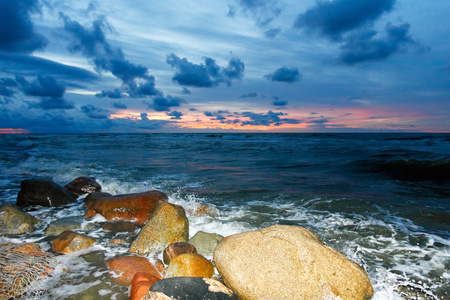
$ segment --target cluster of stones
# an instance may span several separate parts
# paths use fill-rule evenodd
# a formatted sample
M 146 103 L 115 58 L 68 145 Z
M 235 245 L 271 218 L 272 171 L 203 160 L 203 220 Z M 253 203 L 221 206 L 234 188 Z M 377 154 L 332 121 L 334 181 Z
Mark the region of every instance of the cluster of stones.
M 159 191 L 149 191 L 135 194 L 113 195 L 101 192 L 101 188 L 94 178 L 80 177 L 62 188 L 53 182 L 38 180 L 24 180 L 17 199 L 17 206 L 37 205 L 58 206 L 77 201 L 78 195 L 89 193 L 84 199 L 87 210 L 84 218 L 90 218 L 100 213 L 108 222 L 103 225 L 103 229 L 115 232 L 125 231 L 132 232 L 139 230 L 137 237 L 131 243 L 128 255 L 114 258 L 106 263 L 114 280 L 121 284 L 130 285 L 129 299 L 324 299 L 370 299 L 374 293 L 366 271 L 337 251 L 323 244 L 314 233 L 303 227 L 278 225 L 226 237 L 199 231 L 189 240 L 189 222 L 183 207 L 168 202 L 168 196 Z M 53 223 L 46 228 L 45 234 L 57 236 L 52 240 L 52 251 L 64 254 L 89 248 L 97 241 L 93 238 L 76 232 L 81 222 L 72 218 L 67 218 Z M 0 206 L 0 234 L 19 234 L 31 231 L 40 221 L 22 211 L 16 206 L 8 204 Z M 163 253 L 163 260 L 151 263 L 147 255 Z M 196 215 L 208 212 L 208 207 L 203 206 L 189 214 Z M 123 243 L 125 240 L 113 240 L 112 243 Z M 213 256 L 213 261 L 206 259 Z

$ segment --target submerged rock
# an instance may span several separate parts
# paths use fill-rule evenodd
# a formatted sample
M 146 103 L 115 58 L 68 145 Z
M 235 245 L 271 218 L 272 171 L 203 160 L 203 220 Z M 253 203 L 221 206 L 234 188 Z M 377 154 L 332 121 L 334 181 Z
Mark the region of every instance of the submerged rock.
M 80 217 L 67 217 L 65 218 L 59 219 L 54 222 L 53 222 L 46 227 L 44 231 L 45 236 L 46 235 L 55 235 L 60 234 L 65 231 L 72 230 L 81 229 L 82 227 L 82 223 L 84 219 Z M 92 225 L 91 228 L 93 227 Z
M 21 234 L 33 231 L 38 223 L 42 222 L 29 214 L 21 210 L 16 206 L 12 204 L 6 203 L 1 205 L 0 206 L 0 235 L 11 234 Z
M 163 260 L 165 264 L 169 264 L 171 260 L 172 259 L 181 254 L 192 253 L 197 253 L 196 249 L 192 244 L 185 242 L 179 242 L 177 243 L 173 243 L 166 247 L 163 253 Z
M 198 277 L 211 278 L 215 273 L 214 269 L 214 265 L 208 260 L 202 256 L 198 254 L 194 253 L 188 253 L 186 254 L 181 254 L 177 256 L 171 260 L 169 266 L 165 275 L 165 278 L 178 277 Z
M 74 180 L 66 185 L 64 187 L 77 195 L 80 195 L 88 193 L 99 192 L 101 191 L 101 187 L 99 183 L 97 183 L 94 177 L 79 177 Z
M 396 160 L 381 162 L 374 167 L 374 170 L 378 172 L 382 172 L 395 179 L 410 181 L 425 181 L 446 182 L 450 180 L 450 160 L 445 160 L 445 159 L 433 161 L 421 161 L 413 159 L 406 160 Z
M 204 256 L 212 256 L 214 250 L 218 244 L 224 237 L 218 234 L 212 233 L 207 233 L 203 231 L 198 231 L 188 242 L 193 245 L 194 245 L 197 250 L 198 253 Z
M 41 293 L 39 281 L 44 278 L 51 276 L 57 265 L 57 261 L 52 254 L 43 252 L 38 244 L 27 243 L 25 244 L 0 244 L 0 299 L 37 299 Z
M 373 294 L 373 289 L 367 274 L 361 267 L 337 251 L 323 244 L 314 233 L 305 228 L 298 226 L 275 225 L 264 229 L 234 235 L 224 238 L 214 250 L 214 262 L 226 285 L 235 290 L 242 299 L 334 299 L 338 297 L 342 299 L 370 299 Z
M 147 258 L 136 256 L 124 256 L 122 257 L 115 258 L 108 262 L 107 265 L 108 268 L 113 271 L 112 278 L 117 282 L 123 284 L 130 284 L 133 278 L 137 272 L 141 272 L 149 274 L 159 279 L 163 279 L 161 275 L 153 264 L 151 264 Z
M 116 222 L 109 222 L 102 225 L 102 229 L 110 231 L 113 233 L 126 232 L 134 232 L 138 227 L 134 224 L 130 222 L 120 221 Z
M 77 201 L 77 195 L 53 182 L 48 180 L 30 179 L 32 180 L 25 180 L 21 182 L 21 189 L 18 194 L 17 201 L 17 205 L 23 207 L 28 206 L 39 205 L 49 207 L 56 207 L 72 203 Z
M 161 252 L 170 244 L 178 242 L 185 242 L 188 240 L 189 232 L 189 223 L 184 210 L 181 206 L 160 201 L 156 205 L 154 212 L 149 220 L 141 230 L 138 236 L 131 245 L 130 252 L 145 255 L 152 252 Z
M 79 234 L 72 231 L 65 231 L 57 236 L 52 242 L 53 251 L 66 254 L 86 249 L 92 246 L 96 241 L 94 238 L 88 236 L 83 234 Z
M 126 194 L 108 197 L 103 197 L 89 203 L 88 210 L 85 215 L 85 217 L 91 217 L 97 214 L 101 214 L 107 221 L 120 220 L 130 220 L 138 226 L 143 226 L 152 214 L 156 204 L 159 201 L 167 202 L 169 196 L 159 191 L 154 190 L 140 193 Z
M 240 300 L 236 294 L 236 293 L 218 281 L 210 278 L 192 277 L 175 277 L 173 278 L 169 278 L 158 281 L 151 286 L 150 290 L 143 300 L 158 299 L 172 299 L 195 300 Z

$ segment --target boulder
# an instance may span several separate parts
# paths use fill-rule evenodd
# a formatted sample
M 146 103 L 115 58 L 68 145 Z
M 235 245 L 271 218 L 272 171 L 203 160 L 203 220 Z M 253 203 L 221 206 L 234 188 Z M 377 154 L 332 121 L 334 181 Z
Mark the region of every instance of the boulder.
M 171 260 L 169 266 L 165 275 L 165 278 L 178 277 L 198 277 L 211 278 L 215 273 L 214 269 L 214 265 L 208 260 L 202 256 L 198 254 L 194 253 L 188 253 L 186 254 L 182 254 L 177 256 Z
M 129 299 L 132 300 L 139 300 L 143 298 L 148 292 L 150 288 L 153 284 L 162 279 L 148 273 L 138 272 L 134 275 L 134 276 L 131 282 L 129 295 Z
M 367 274 L 360 266 L 337 251 L 323 244 L 316 235 L 307 229 L 299 226 L 276 225 L 263 229 L 234 235 L 224 238 L 214 250 L 214 263 L 226 285 L 236 291 L 242 299 L 370 299 L 373 294 L 373 289 Z
M 82 227 L 82 223 L 84 219 L 80 217 L 64 217 L 66 218 L 62 218 L 55 221 L 50 224 L 45 228 L 44 233 L 46 236 L 51 235 L 58 235 L 65 231 L 72 230 L 81 229 Z M 89 226 L 87 227 L 93 228 L 93 225 Z
M 183 207 L 177 205 L 159 201 L 156 205 L 154 212 L 151 217 L 142 229 L 136 239 L 131 243 L 130 252 L 145 255 L 152 252 L 161 252 L 170 244 L 177 242 L 185 242 L 188 240 L 189 232 L 189 223 L 184 211 Z
M 54 239 L 52 241 L 52 247 L 55 252 L 64 253 L 66 254 L 86 249 L 92 246 L 96 241 L 95 239 L 84 234 L 79 234 L 72 231 L 65 231 L 59 235 Z
M 111 233 L 128 232 L 134 232 L 138 227 L 132 223 L 131 222 L 119 221 L 117 222 L 109 222 L 102 225 L 102 229 L 109 231 L 113 232 Z
M 188 243 L 184 242 L 179 242 L 177 243 L 173 243 L 166 247 L 163 253 L 163 259 L 164 263 L 168 265 L 170 262 L 170 260 L 177 256 L 181 254 L 192 253 L 197 253 L 197 252 L 194 246 Z
M 99 183 L 97 183 L 94 177 L 79 177 L 74 180 L 66 185 L 64 187 L 77 195 L 80 195 L 88 193 L 99 192 L 101 191 L 101 187 Z
M 112 271 L 112 278 L 117 282 L 121 284 L 129 285 L 137 272 L 141 272 L 146 273 L 155 277 L 159 279 L 163 279 L 161 275 L 153 264 L 151 264 L 147 258 L 136 256 L 124 256 L 113 259 L 107 263 L 107 267 Z
M 152 214 L 156 203 L 159 201 L 167 202 L 168 196 L 161 192 L 155 190 L 141 193 L 126 194 L 109 197 L 100 198 L 91 202 L 85 217 L 91 217 L 97 213 L 102 215 L 107 221 L 122 220 L 131 220 L 138 226 L 143 226 Z
M 190 277 L 175 277 L 161 280 L 154 283 L 150 288 L 150 290 L 143 300 L 158 299 L 172 299 L 195 300 L 240 300 L 236 294 L 236 293 L 218 281 L 210 278 Z
M 212 256 L 214 250 L 218 244 L 224 237 L 218 234 L 212 233 L 207 233 L 202 231 L 198 231 L 189 241 L 190 244 L 194 245 L 197 250 L 197 253 L 206 257 L 208 256 Z
M 93 193 L 89 193 L 83 200 L 84 204 L 85 202 L 86 207 L 90 208 L 95 200 L 97 200 L 109 197 L 113 197 L 114 196 L 109 193 L 103 192 L 91 192 Z
M 23 211 L 13 204 L 6 203 L 1 205 L 0 206 L 0 235 L 13 234 L 21 234 L 33 231 L 36 225 L 42 223 L 38 219 Z
M 28 206 L 39 205 L 49 207 L 56 207 L 72 203 L 77 200 L 77 195 L 53 182 L 48 180 L 42 180 L 33 179 L 29 180 L 25 180 L 21 182 L 21 189 L 18 194 L 17 199 L 17 205 L 23 207 Z

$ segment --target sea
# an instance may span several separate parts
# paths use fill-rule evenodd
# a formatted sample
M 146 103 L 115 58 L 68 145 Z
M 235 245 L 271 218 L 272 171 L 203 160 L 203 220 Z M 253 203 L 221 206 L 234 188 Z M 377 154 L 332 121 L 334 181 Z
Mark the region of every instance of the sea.
M 305 133 L 150 133 L 146 134 L 42 134 L 0 135 L 0 203 L 15 203 L 22 180 L 34 178 L 49 179 L 63 186 L 80 176 L 94 177 L 104 191 L 114 195 L 157 190 L 167 193 L 170 202 L 183 206 L 189 219 L 190 238 L 199 230 L 225 236 L 255 230 L 277 224 L 303 226 L 314 232 L 327 245 L 339 251 L 362 266 L 367 272 L 375 291 L 373 299 L 450 299 L 450 135 L 422 133 L 345 133 L 339 134 Z M 114 238 L 134 239 L 139 232 L 114 234 L 100 229 L 104 218 L 98 215 L 84 221 L 82 231 L 98 240 L 91 248 L 70 254 L 56 256 L 58 266 L 51 276 L 42 280 L 38 299 L 128 299 L 129 287 L 116 284 L 104 263 L 115 257 L 129 255 L 129 244 L 113 245 L 108 243 Z M 31 233 L 14 236 L 0 236 L 0 243 L 34 242 L 50 252 L 52 236 L 44 236 L 44 228 L 58 219 L 71 216 L 83 216 L 86 210 L 83 202 L 84 194 L 76 203 L 60 207 L 30 207 L 22 209 L 43 222 Z M 211 213 L 199 216 L 189 213 L 203 203 L 211 208 Z M 148 255 L 150 260 L 162 259 L 162 253 Z M 95 229 L 86 229 L 93 224 Z

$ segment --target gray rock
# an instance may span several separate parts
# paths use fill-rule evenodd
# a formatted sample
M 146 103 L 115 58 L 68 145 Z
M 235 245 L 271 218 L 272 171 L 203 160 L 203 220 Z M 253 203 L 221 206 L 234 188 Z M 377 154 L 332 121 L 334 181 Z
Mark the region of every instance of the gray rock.
M 218 234 L 212 233 L 207 233 L 202 231 L 198 231 L 188 242 L 194 246 L 199 254 L 203 256 L 212 256 L 214 250 L 219 243 L 224 237 Z
M 50 235 L 58 235 L 65 231 L 70 230 L 82 229 L 82 223 L 84 219 L 80 217 L 65 217 L 67 218 L 62 218 L 53 222 L 45 228 L 44 234 L 47 236 Z
M 33 231 L 38 223 L 42 223 L 38 219 L 23 211 L 13 204 L 5 203 L 0 206 L 0 235 L 13 234 L 21 234 Z
M 97 183 L 94 177 L 78 177 L 76 179 L 64 186 L 65 188 L 78 195 L 80 195 L 88 193 L 99 192 L 101 191 L 101 187 L 99 183 Z

